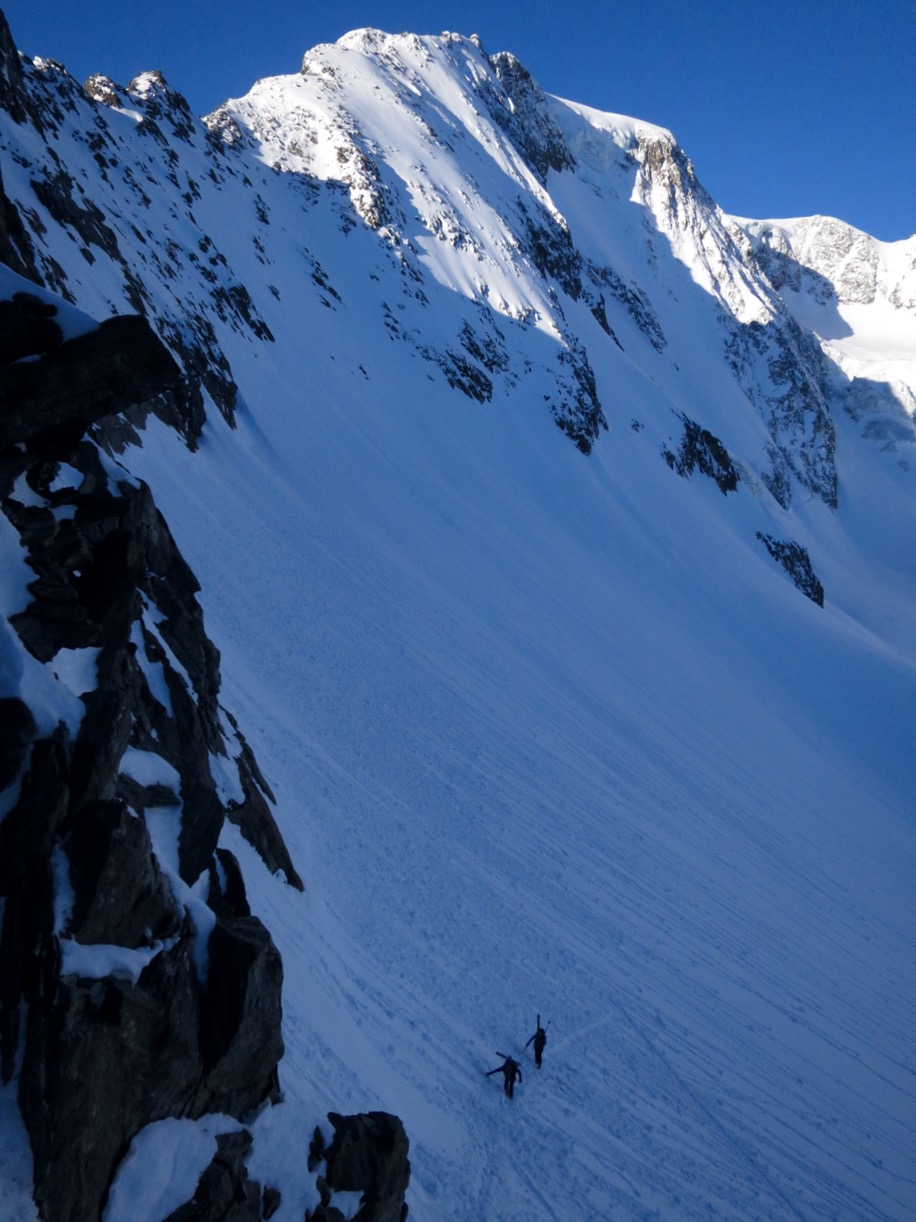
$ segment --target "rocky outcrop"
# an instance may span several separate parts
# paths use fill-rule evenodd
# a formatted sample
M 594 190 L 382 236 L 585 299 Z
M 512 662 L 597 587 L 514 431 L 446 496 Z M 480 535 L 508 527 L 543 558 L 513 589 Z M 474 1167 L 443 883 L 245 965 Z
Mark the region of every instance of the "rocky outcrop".
M 20 124 L 25 122 L 29 116 L 29 111 L 24 102 L 22 84 L 22 69 L 17 50 L 4 14 L 0 9 L 0 109 L 7 111 L 15 123 Z
M 768 452 L 772 468 L 761 475 L 772 496 L 785 509 L 792 502 L 792 479 L 834 509 L 838 503 L 838 480 L 835 461 L 836 431 L 828 406 L 826 360 L 813 335 L 804 331 L 786 311 L 767 322 L 753 321 L 743 326 L 732 319 L 726 321 L 725 356 L 741 388 L 760 413 L 771 437 Z
M 263 1189 L 259 1183 L 249 1178 L 244 1161 L 252 1146 L 252 1135 L 245 1129 L 217 1136 L 217 1153 L 202 1175 L 191 1200 L 169 1214 L 162 1222 L 259 1222 L 272 1216 L 279 1204 L 279 1194 L 268 1186 Z
M 18 1071 L 20 1105 L 34 1155 L 35 1197 L 41 1217 L 56 1222 L 98 1222 L 114 1174 L 135 1133 L 156 1119 L 219 1112 L 242 1118 L 278 1093 L 282 966 L 268 930 L 250 911 L 238 862 L 218 841 L 226 818 L 232 817 L 274 870 L 301 887 L 268 806 L 272 796 L 237 725 L 219 704 L 219 657 L 204 631 L 197 586 L 146 486 L 127 478 L 83 433 L 89 424 L 121 408 L 181 395 L 184 377 L 142 318 L 117 318 L 78 338 L 55 344 L 38 328 L 32 348 L 52 348 L 43 357 L 0 368 L 0 499 L 7 529 L 15 532 L 32 573 L 22 609 L 9 619 L 7 676 L 44 669 L 53 698 L 34 714 L 19 690 L 1 692 L 0 783 L 9 810 L 0 824 L 0 1068 L 6 1082 Z M 226 1138 L 207 1182 L 210 1202 L 232 1198 L 232 1210 L 187 1213 L 184 1218 L 260 1218 L 260 1186 L 244 1185 L 244 1145 Z M 222 797 L 214 776 L 229 759 L 238 777 L 236 798 Z M 250 1208 L 239 1213 L 238 1190 Z M 53 322 L 43 307 L 33 317 Z
M 508 134 L 542 184 L 546 182 L 548 170 L 558 172 L 575 169 L 576 163 L 551 112 L 546 97 L 525 66 L 510 53 L 504 52 L 490 57 L 489 62 L 496 77 L 505 91 L 505 96 L 499 96 L 495 90 L 486 94 L 490 111 L 496 121 Z
M 64 342 L 50 312 L 35 298 L 30 305 L 27 294 L 19 293 L 10 301 L 0 303 L 0 322 L 11 323 L 11 330 L 4 338 L 2 352 L 11 361 L 22 355 L 45 353 L 45 360 L 11 365 L 0 376 L 0 447 L 67 434 L 78 436 L 93 423 L 121 410 L 124 404 L 153 410 L 170 420 L 183 413 L 188 396 L 185 377 L 146 321 L 138 316 L 122 316 L 103 321 L 96 331 Z
M 901 358 L 907 345 L 891 343 L 887 349 L 868 350 L 870 346 L 846 343 L 853 317 L 859 322 L 871 313 L 878 333 L 902 336 L 916 321 L 916 238 L 885 244 L 832 217 L 817 216 L 779 223 L 747 221 L 735 226 L 748 244 L 750 260 L 780 294 L 802 330 L 812 330 L 823 353 L 820 385 L 833 413 L 844 411 L 861 424 L 861 435 L 892 453 L 901 444 L 912 445 L 916 435 L 912 418 L 916 409 L 916 383 L 911 364 Z
M 410 1179 L 409 1142 L 401 1120 L 390 1113 L 378 1112 L 346 1116 L 331 1112 L 328 1118 L 334 1130 L 334 1137 L 324 1153 L 327 1171 L 318 1180 L 322 1203 L 310 1214 L 309 1222 L 334 1222 L 345 1217 L 333 1204 L 333 1193 L 338 1192 L 358 1192 L 362 1194 L 359 1208 L 352 1222 L 403 1222 L 408 1212 L 405 1195 Z
M 792 540 L 782 540 L 757 531 L 757 537 L 764 545 L 771 557 L 779 563 L 799 590 L 819 606 L 824 606 L 824 587 L 817 577 L 806 548 Z
M 144 125 L 161 141 L 176 139 L 186 141 L 192 137 L 195 121 L 189 105 L 183 95 L 169 85 L 161 71 L 154 70 L 140 74 L 127 85 L 126 92 L 133 101 L 144 104 Z M 168 137 L 163 133 L 163 128 L 168 128 Z
M 753 243 L 753 257 L 756 264 L 777 288 L 785 287 L 797 293 L 808 293 L 821 305 L 834 300 L 855 304 L 872 304 L 879 292 L 881 265 L 877 243 L 870 236 L 839 220 L 828 217 L 811 217 L 797 222 L 788 229 L 777 224 L 764 222 L 748 222 L 745 227 Z
M 737 471 L 723 443 L 708 430 L 686 416 L 682 416 L 683 434 L 677 453 L 667 449 L 663 453 L 669 466 L 681 476 L 690 476 L 696 470 L 714 481 L 724 494 L 737 489 L 739 479 Z
M 57 310 L 55 306 L 42 300 L 34 294 L 26 291 L 13 293 L 11 300 L 0 301 L 0 365 L 5 365 L 27 356 L 44 355 L 63 343 L 63 334 L 60 326 L 53 320 Z

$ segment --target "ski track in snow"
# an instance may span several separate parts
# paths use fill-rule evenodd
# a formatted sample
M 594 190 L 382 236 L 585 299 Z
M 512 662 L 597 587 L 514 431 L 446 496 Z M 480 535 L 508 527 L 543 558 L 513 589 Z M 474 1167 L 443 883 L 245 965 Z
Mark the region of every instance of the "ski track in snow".
M 738 753 L 711 766 L 712 746 L 688 782 L 688 760 L 704 737 L 648 700 L 636 716 L 630 691 L 608 748 L 609 722 L 588 713 L 555 681 L 548 700 L 517 657 L 508 676 L 462 665 L 461 623 L 436 612 L 405 620 L 405 593 L 389 580 L 391 602 L 348 617 L 346 677 L 326 687 L 337 729 L 313 739 L 306 729 L 315 689 L 251 702 L 250 721 L 274 709 L 264 735 L 281 767 L 301 771 L 296 790 L 313 794 L 315 825 L 335 819 L 336 835 L 306 831 L 297 859 L 312 863 L 310 889 L 339 933 L 328 936 L 328 960 L 315 970 L 313 934 L 283 951 L 287 966 L 305 960 L 306 992 L 325 984 L 347 1016 L 347 1038 L 318 1046 L 319 1076 L 336 1057 L 361 1109 L 407 1090 L 397 1109 L 414 1135 L 414 1199 L 437 1217 L 504 1216 L 659 1216 L 825 1217 L 860 1193 L 858 1216 L 891 1217 L 905 1205 L 904 1187 L 889 1190 L 885 1213 L 870 1206 L 883 1172 L 867 1154 L 870 1129 L 901 1132 L 885 1151 L 906 1167 L 906 1113 L 874 1101 L 881 1076 L 892 1100 L 904 1080 L 911 998 L 897 1002 L 887 985 L 861 1017 L 846 977 L 869 978 L 868 939 L 889 943 L 905 962 L 909 950 L 879 914 L 853 908 L 833 869 L 844 866 L 845 844 L 832 862 L 817 834 L 794 817 L 824 777 L 765 782 Z M 554 1022 L 541 1076 L 529 1066 L 511 1111 L 494 1083 L 480 1078 L 499 1050 L 519 1054 L 537 1008 Z M 389 1069 L 352 1068 L 353 1021 Z M 454 1116 L 475 1116 L 457 1150 L 426 1137 Z M 400 640 L 390 689 L 377 675 L 379 640 Z M 305 614 L 316 636 L 340 644 L 327 613 L 316 612 L 322 591 Z M 385 691 L 425 704 L 405 717 Z M 859 1068 L 862 1047 L 882 1048 L 873 1070 Z M 264 919 L 278 932 L 290 923 L 269 908 Z M 349 580 L 379 590 L 357 564 Z M 239 680 L 248 665 L 240 656 L 225 666 Z M 308 1041 L 307 1021 L 291 1042 Z M 234 708 L 250 698 L 231 689 Z M 350 926 L 346 952 L 338 930 Z

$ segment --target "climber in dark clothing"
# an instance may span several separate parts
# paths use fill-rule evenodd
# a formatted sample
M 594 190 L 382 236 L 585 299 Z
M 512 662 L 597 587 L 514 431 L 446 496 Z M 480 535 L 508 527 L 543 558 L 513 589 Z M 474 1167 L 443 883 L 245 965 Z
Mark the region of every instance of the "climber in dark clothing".
M 500 1066 L 487 1072 L 487 1076 L 502 1072 L 504 1076 L 504 1090 L 507 1097 L 511 1100 L 514 1094 L 514 1087 L 516 1080 L 522 1082 L 522 1075 L 520 1067 L 517 1061 L 503 1053 L 497 1052 L 497 1055 L 504 1057 L 504 1063 Z
M 526 1048 L 534 1042 L 534 1053 L 536 1068 L 541 1069 L 543 1051 L 547 1041 L 546 1028 L 541 1026 L 539 1013 L 537 1016 L 537 1028 L 535 1033 L 530 1037 L 525 1046 Z

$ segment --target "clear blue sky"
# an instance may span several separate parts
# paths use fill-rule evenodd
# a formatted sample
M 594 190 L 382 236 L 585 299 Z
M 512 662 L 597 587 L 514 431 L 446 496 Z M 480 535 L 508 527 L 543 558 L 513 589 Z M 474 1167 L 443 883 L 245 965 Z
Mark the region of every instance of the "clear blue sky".
M 297 72 L 304 50 L 365 25 L 390 31 L 479 33 L 488 51 L 512 50 L 547 91 L 599 108 L 636 116 L 671 128 L 691 158 L 701 180 L 727 212 L 762 218 L 824 213 L 838 216 L 887 241 L 916 233 L 916 0 L 525 0 L 385 0 L 343 0 L 322 6 L 295 0 L 222 0 L 217 4 L 170 0 L 147 3 L 63 0 L 0 0 L 20 50 L 59 59 L 80 82 L 97 70 L 124 84 L 140 71 L 158 67 L 199 113 L 206 113 L 226 97 L 243 95 L 259 77 Z

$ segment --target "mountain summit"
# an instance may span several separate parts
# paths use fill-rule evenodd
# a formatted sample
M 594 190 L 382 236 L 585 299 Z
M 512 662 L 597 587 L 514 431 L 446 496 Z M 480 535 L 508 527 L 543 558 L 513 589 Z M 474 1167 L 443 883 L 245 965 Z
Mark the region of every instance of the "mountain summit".
M 78 566 L 43 577 L 63 621 L 89 586 L 140 615 L 121 647 L 167 713 L 160 671 L 210 709 L 205 840 L 179 863 L 175 828 L 199 826 L 190 782 L 135 708 L 115 709 L 136 785 L 113 781 L 123 826 L 148 836 L 154 891 L 169 898 L 170 945 L 139 935 L 153 974 L 181 953 L 197 1006 L 226 930 L 254 921 L 264 962 L 282 957 L 282 1041 L 266 1038 L 248 1093 L 225 1085 L 216 1059 L 184 1106 L 125 1119 L 101 1196 L 105 1222 L 178 1216 L 215 1165 L 230 1164 L 250 1217 L 373 1217 L 372 1191 L 318 1186 L 306 1153 L 316 1127 L 343 1141 L 352 1117 L 399 1116 L 410 1139 L 410 1214 L 429 1219 L 907 1219 L 916 1175 L 912 1033 L 916 1002 L 912 715 L 916 702 L 916 427 L 916 239 L 884 244 L 832 218 L 750 220 L 723 215 L 670 131 L 549 95 L 510 53 L 489 54 L 480 38 L 355 31 L 199 120 L 162 71 L 77 84 L 55 60 L 20 56 L 0 29 L 0 247 L 11 317 L 35 315 L 7 357 L 16 387 L 70 338 L 115 315 L 143 315 L 144 347 L 168 374 L 37 440 L 10 427 L 4 460 L 4 688 L 50 737 L 92 703 L 95 637 L 36 654 L 21 617 L 35 602 L 41 539 L 87 519 L 89 483 L 156 503 L 179 555 L 117 543 L 132 560 L 130 593 L 86 582 Z M 2 1096 L 0 1201 L 21 1218 L 52 1216 L 32 1202 L 34 1130 L 14 1056 Z M 54 987 L 100 996 L 55 949 L 76 918 L 65 902 L 66 824 L 46 834 L 43 964 Z M 169 644 L 167 554 L 188 614 L 220 652 L 198 675 Z M 226 978 L 231 1013 L 274 1030 L 278 972 L 269 972 L 269 1016 Z M 497 1048 L 523 1068 L 511 1102 L 488 1076 Z M 0 810 L 18 809 L 32 747 L 21 746 Z M 525 1049 L 536 1016 L 550 1025 L 541 1069 Z M 52 994 L 24 983 L 27 1025 Z M 150 1064 L 184 1065 L 166 1043 L 150 1050 Z M 223 1052 L 227 1041 L 211 1003 L 207 1028 Z M 33 530 L 27 563 L 19 525 Z

